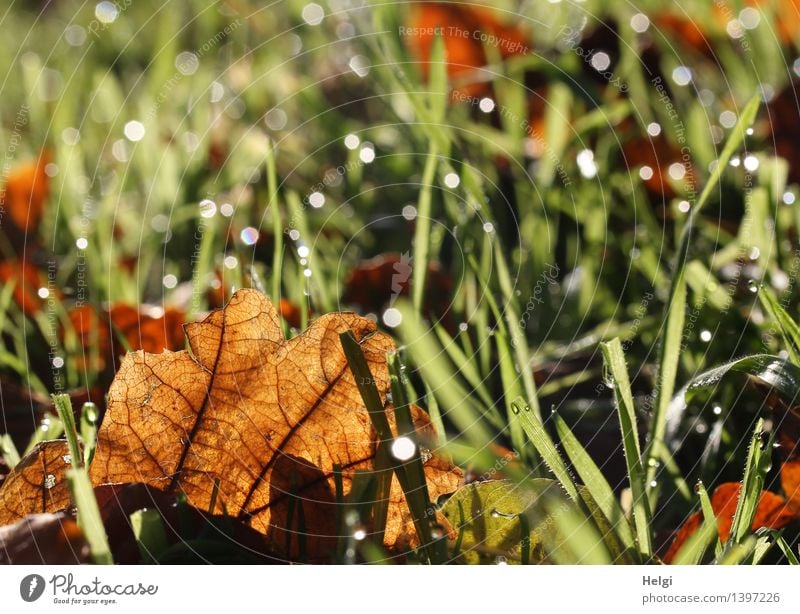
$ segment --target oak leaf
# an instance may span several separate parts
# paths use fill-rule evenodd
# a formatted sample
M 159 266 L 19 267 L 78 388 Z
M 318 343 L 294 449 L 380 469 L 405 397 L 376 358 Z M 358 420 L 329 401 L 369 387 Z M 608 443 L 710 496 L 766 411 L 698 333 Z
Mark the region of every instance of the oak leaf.
M 395 348 L 389 337 L 377 331 L 374 322 L 347 312 L 321 316 L 302 335 L 285 341 L 275 308 L 267 297 L 253 290 L 239 290 L 224 309 L 212 312 L 204 321 L 185 325 L 190 350 L 153 355 L 139 351 L 127 355 L 109 391 L 107 412 L 99 432 L 91 476 L 94 483 L 142 483 L 171 494 L 184 493 L 192 506 L 208 510 L 217 483 L 218 497 L 214 512 L 230 514 L 264 534 L 288 556 L 295 556 L 300 548 L 299 532 L 304 534 L 305 556 L 324 558 L 335 544 L 336 528 L 335 466 L 340 466 L 345 496 L 349 491 L 354 472 L 371 470 L 378 440 L 339 341 L 339 333 L 352 330 L 364 353 L 382 400 L 390 389 L 385 354 Z M 415 543 L 413 524 L 396 480 L 391 489 L 385 545 L 396 550 Z M 445 460 L 432 457 L 424 467 L 432 500 L 457 489 L 462 473 Z M 430 420 L 417 408 L 412 411 L 419 431 L 430 431 Z M 393 424 L 393 413 L 387 402 L 387 416 Z

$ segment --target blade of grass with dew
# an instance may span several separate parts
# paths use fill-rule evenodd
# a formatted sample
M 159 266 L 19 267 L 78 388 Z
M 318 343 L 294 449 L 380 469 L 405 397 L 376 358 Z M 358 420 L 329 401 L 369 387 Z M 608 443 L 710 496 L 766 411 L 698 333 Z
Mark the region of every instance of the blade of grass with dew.
M 309 264 L 320 261 L 319 242 L 311 241 L 312 234 L 309 227 L 304 204 L 297 193 L 293 191 L 286 191 L 286 202 L 291 214 L 292 222 L 300 234 L 301 240 L 304 241 L 309 252 L 307 258 Z M 335 292 L 330 285 L 330 281 L 323 267 L 317 267 L 314 271 L 316 281 L 313 285 L 315 301 L 322 310 L 328 312 L 335 310 L 335 302 L 333 298 Z M 309 290 L 313 289 L 310 283 L 312 278 L 307 278 L 305 283 L 309 283 Z
M 143 562 L 147 564 L 155 564 L 161 555 L 166 552 L 169 546 L 161 515 L 156 509 L 143 509 L 133 512 L 130 516 L 130 524 Z
M 759 299 L 773 322 L 778 326 L 786 348 L 794 364 L 800 365 L 800 327 L 778 301 L 772 291 L 763 286 L 759 288 Z
M 430 387 L 428 396 L 432 393 L 462 435 L 478 448 L 482 448 L 491 438 L 488 430 L 481 419 L 483 412 L 476 406 L 476 402 L 459 382 L 443 355 L 435 336 L 429 327 L 423 325 L 416 311 L 409 308 L 407 301 L 399 300 L 396 305 L 403 317 L 398 329 L 401 338 L 416 367 L 422 375 L 427 387 Z M 430 386 L 429 382 L 435 382 L 435 387 Z
M 467 356 L 454 338 L 450 336 L 443 326 L 437 322 L 432 327 L 437 336 L 442 347 L 447 353 L 452 362 L 458 366 L 459 371 L 464 377 L 467 382 L 471 385 L 473 390 L 487 407 L 493 407 L 493 402 L 490 395 L 485 386 L 485 381 L 480 375 L 474 364 Z
M 517 307 L 517 299 L 506 262 L 498 239 L 495 243 L 495 259 L 499 285 L 505 301 L 505 313 L 509 334 L 524 388 L 526 397 L 531 405 L 532 410 L 541 418 L 541 413 L 538 401 L 538 395 L 531 367 L 527 340 L 522 328 L 519 324 L 521 316 Z
M 392 395 L 398 432 L 398 436 L 403 436 L 411 439 L 414 443 L 414 451 L 411 458 L 401 466 L 405 470 L 397 475 L 404 473 L 406 479 L 400 481 L 420 540 L 421 548 L 427 560 L 432 563 L 443 562 L 434 560 L 434 550 L 429 547 L 432 542 L 432 534 L 430 522 L 433 517 L 431 512 L 433 508 L 430 501 L 424 469 L 420 451 L 420 443 L 415 430 L 403 384 L 403 377 L 399 358 L 395 352 L 386 357 L 389 367 Z
M 373 377 L 359 343 L 350 330 L 340 334 L 340 340 L 346 357 L 361 396 L 379 438 L 374 467 L 377 491 L 375 496 L 373 508 L 374 522 L 373 528 L 382 542 L 388 510 L 389 494 L 393 467 L 390 458 L 390 447 L 394 439 L 387 416 Z
M 58 417 L 48 413 L 42 419 L 38 427 L 33 433 L 23 454 L 23 457 L 30 453 L 37 444 L 43 441 L 60 438 L 64 431 L 64 427 L 61 421 Z
M 577 439 L 562 417 L 555 413 L 553 417 L 561 446 L 590 494 L 601 511 L 614 529 L 625 547 L 634 548 L 634 536 L 624 512 L 621 507 L 617 498 L 603 474 Z
M 702 483 L 698 482 L 697 490 L 701 503 L 703 522 L 696 532 L 688 539 L 675 556 L 673 563 L 680 565 L 695 565 L 700 563 L 712 541 L 716 541 L 716 551 L 715 556 L 719 557 L 721 553 L 721 545 L 718 538 L 718 524 L 707 492 Z
M 701 504 L 701 508 L 704 520 L 704 522 L 715 527 L 717 526 L 716 514 L 714 512 L 710 498 L 706 488 L 701 482 L 698 482 L 697 487 L 697 491 Z M 717 538 L 715 541 L 715 557 L 718 558 L 722 555 L 723 547 L 717 530 Z
M 602 343 L 601 348 L 604 360 L 604 364 L 613 380 L 613 384 L 622 437 L 624 453 L 633 499 L 633 516 L 639 551 L 644 558 L 652 555 L 652 544 L 650 530 L 651 511 L 645 487 L 646 477 L 641 455 L 633 397 L 621 342 L 616 338 L 610 341 Z
M 524 399 L 519 398 L 512 401 L 513 417 L 518 422 L 541 457 L 572 500 L 577 503 L 581 500 L 579 493 L 567 466 L 560 454 L 538 415 L 534 413 Z
M 774 439 L 774 431 L 770 437 L 766 445 L 762 447 L 761 440 L 764 424 L 763 419 L 759 419 L 753 432 L 748 451 L 748 456 L 736 509 L 731 527 L 730 536 L 726 545 L 726 551 L 735 545 L 740 545 L 751 533 L 752 524 L 756 514 L 766 475 L 769 469 L 771 462 L 772 443 Z
M 52 398 L 59 417 L 64 427 L 64 431 L 70 452 L 72 466 L 78 468 L 83 467 L 83 457 L 79 442 L 75 418 L 73 413 L 71 400 L 68 394 L 53 394 Z
M 93 561 L 98 564 L 112 564 L 113 560 L 106 533 L 88 473 L 84 467 L 67 470 L 67 478 L 73 501 L 77 509 L 77 523 L 82 530 L 89 546 Z
M 90 466 L 93 459 L 96 448 L 97 438 L 97 422 L 99 415 L 98 407 L 93 402 L 87 402 L 83 404 L 80 416 L 80 434 L 83 444 L 84 456 L 84 462 L 86 466 Z
M 709 546 L 718 534 L 717 524 L 715 518 L 712 523 L 705 519 L 696 532 L 689 537 L 680 549 L 673 560 L 673 564 L 678 565 L 696 565 L 700 563 Z
M 755 119 L 760 103 L 760 95 L 755 95 L 747 104 L 726 143 L 720 155 L 716 165 L 690 214 L 682 231 L 678 249 L 675 255 L 672 282 L 664 316 L 664 330 L 659 348 L 658 373 L 655 394 L 655 405 L 644 459 L 647 470 L 646 484 L 650 484 L 656 477 L 657 467 L 651 466 L 649 461 L 653 456 L 653 446 L 664 439 L 668 406 L 675 389 L 684 326 L 687 288 L 686 283 L 685 268 L 688 263 L 688 254 L 695 220 L 709 200 L 713 190 L 717 185 L 733 154 L 744 140 L 746 132 Z M 658 487 L 650 488 L 650 501 L 653 505 L 658 497 Z

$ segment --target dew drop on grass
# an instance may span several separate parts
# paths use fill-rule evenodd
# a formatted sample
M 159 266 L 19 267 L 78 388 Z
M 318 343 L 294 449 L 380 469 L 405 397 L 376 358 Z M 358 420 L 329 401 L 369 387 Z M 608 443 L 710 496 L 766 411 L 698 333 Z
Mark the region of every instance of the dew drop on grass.
M 416 451 L 416 446 L 410 438 L 402 436 L 396 439 L 392 444 L 391 449 L 392 455 L 397 459 L 404 462 L 410 460 L 414 455 Z
M 749 280 L 748 283 L 748 288 L 751 293 L 757 293 L 760 288 L 760 284 L 757 281 L 753 280 Z
M 247 227 L 241 231 L 240 236 L 241 239 L 244 244 L 250 246 L 254 245 L 258 241 L 259 233 L 257 229 L 253 227 Z

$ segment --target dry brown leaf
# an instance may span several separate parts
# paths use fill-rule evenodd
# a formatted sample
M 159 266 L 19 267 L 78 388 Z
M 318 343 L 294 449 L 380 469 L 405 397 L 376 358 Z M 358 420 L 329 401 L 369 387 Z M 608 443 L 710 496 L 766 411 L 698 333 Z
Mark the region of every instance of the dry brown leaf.
M 64 514 L 48 514 L 32 514 L 12 525 L 0 527 L 0 564 L 32 565 L 37 564 L 78 564 L 90 562 L 90 548 L 75 520 Z
M 71 500 L 65 473 L 71 466 L 68 446 L 66 440 L 53 440 L 39 443 L 33 450 L 20 461 L 3 482 L 0 492 L 0 526 L 13 523 L 31 514 L 60 511 L 70 506 Z
M 288 341 L 283 338 L 277 314 L 270 300 L 254 290 L 239 290 L 225 309 L 213 312 L 203 321 L 185 326 L 191 350 L 156 355 L 138 352 L 127 355 L 109 391 L 107 412 L 98 435 L 98 446 L 90 472 L 94 483 L 142 482 L 169 493 L 184 491 L 191 506 L 208 510 L 215 480 L 219 481 L 218 513 L 223 509 L 269 537 L 278 549 L 287 546 L 286 529 L 298 532 L 298 518 L 303 517 L 306 555 L 325 557 L 335 537 L 334 465 L 341 465 L 345 495 L 349 492 L 354 471 L 371 469 L 376 447 L 376 436 L 340 344 L 339 334 L 351 329 L 363 350 L 383 400 L 390 388 L 385 356 L 395 345 L 369 320 L 347 312 L 319 317 L 303 334 Z M 393 484 L 385 545 L 396 549 L 413 542 L 413 528 L 398 485 Z M 457 488 L 462 472 L 446 461 L 431 458 L 425 468 L 432 500 Z M 420 409 L 414 417 L 422 430 L 430 429 L 430 422 Z M 298 543 L 294 532 L 287 554 L 294 555 Z
M 784 527 L 797 519 L 797 515 L 789 507 L 784 497 L 765 490 L 761 493 L 751 528 L 752 532 L 763 527 L 778 529 Z M 711 503 L 717 522 L 719 537 L 723 544 L 728 540 L 736 510 L 741 484 L 736 482 L 722 483 L 715 489 L 711 497 Z M 683 545 L 697 530 L 701 526 L 703 519 L 701 512 L 696 512 L 686 520 L 677 533 L 664 558 L 665 563 L 671 563 Z
M 43 213 L 44 205 L 49 193 L 49 178 L 44 171 L 52 156 L 49 151 L 43 150 L 38 159 L 23 163 L 13 168 L 7 178 L 3 189 L 0 193 L 0 204 L 9 215 L 10 219 L 19 230 L 26 233 L 36 233 Z

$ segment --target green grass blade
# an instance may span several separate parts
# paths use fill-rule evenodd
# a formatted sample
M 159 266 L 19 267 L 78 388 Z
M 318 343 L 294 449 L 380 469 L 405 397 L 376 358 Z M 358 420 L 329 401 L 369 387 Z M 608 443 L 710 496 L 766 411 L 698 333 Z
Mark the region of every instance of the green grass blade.
M 668 300 L 665 307 L 664 329 L 659 352 L 659 366 L 654 409 L 649 436 L 648 448 L 645 452 L 645 463 L 648 467 L 647 484 L 652 483 L 658 468 L 648 463 L 654 456 L 653 444 L 662 442 L 665 432 L 668 406 L 675 390 L 678 366 L 685 320 L 686 296 L 686 281 L 685 268 L 688 263 L 688 257 L 691 238 L 696 219 L 706 204 L 717 185 L 733 154 L 745 139 L 746 131 L 755 119 L 760 102 L 760 95 L 755 95 L 745 107 L 720 155 L 715 168 L 703 189 L 682 231 L 673 267 L 673 277 Z M 651 495 L 651 503 L 656 502 L 658 490 L 654 488 Z
M 753 432 L 748 451 L 748 456 L 741 488 L 726 550 L 736 545 L 740 545 L 752 532 L 751 527 L 756 514 L 766 474 L 770 467 L 773 435 L 766 446 L 762 446 L 761 438 L 764 425 L 763 419 L 759 419 Z
M 106 533 L 88 473 L 84 467 L 69 469 L 67 475 L 68 482 L 73 501 L 77 509 L 77 521 L 89 545 L 93 561 L 98 564 L 112 564 L 113 560 Z M 79 458 L 77 455 L 72 458 Z
M 784 345 L 788 352 L 794 364 L 800 365 L 800 327 L 777 300 L 774 294 L 767 288 L 763 286 L 759 289 L 759 297 L 761 302 L 769 316 L 778 327 L 784 342 Z
M 601 344 L 605 365 L 612 379 L 621 431 L 625 458 L 633 499 L 633 516 L 640 553 L 647 558 L 652 554 L 652 544 L 650 530 L 650 506 L 645 486 L 646 477 L 641 455 L 633 397 L 621 342 L 616 338 L 611 341 Z
M 579 503 L 580 497 L 576 486 L 566 464 L 540 419 L 523 398 L 512 401 L 512 414 L 538 452 L 542 459 L 573 501 Z
M 169 546 L 161 515 L 156 509 L 144 509 L 136 511 L 130 515 L 131 525 L 143 562 L 149 564 L 156 563 L 161 555 L 166 552 Z
M 20 460 L 20 455 L 14 443 L 9 434 L 2 434 L 0 437 L 0 457 L 2 457 L 4 463 L 12 470 L 17 465 Z
M 557 414 L 553 416 L 560 443 L 586 488 L 608 521 L 615 530 L 623 545 L 628 548 L 634 548 L 634 538 L 631 528 L 618 500 L 603 474 L 577 439 L 562 418 Z
M 416 227 L 414 237 L 412 283 L 412 300 L 414 308 L 418 314 L 422 312 L 423 302 L 428 266 L 430 248 L 431 218 L 433 191 L 433 183 L 438 163 L 438 151 L 435 143 L 431 142 L 425 163 L 417 205 Z
M 75 420 L 70 397 L 66 394 L 54 394 L 52 397 L 58 414 L 61 421 L 64 426 L 64 430 L 70 452 L 72 465 L 77 468 L 83 467 L 83 456 L 81 452 Z

